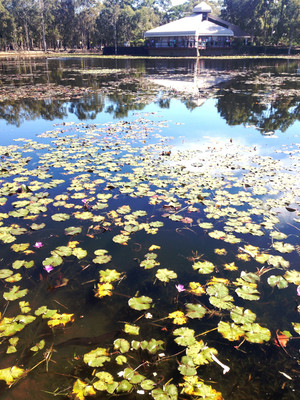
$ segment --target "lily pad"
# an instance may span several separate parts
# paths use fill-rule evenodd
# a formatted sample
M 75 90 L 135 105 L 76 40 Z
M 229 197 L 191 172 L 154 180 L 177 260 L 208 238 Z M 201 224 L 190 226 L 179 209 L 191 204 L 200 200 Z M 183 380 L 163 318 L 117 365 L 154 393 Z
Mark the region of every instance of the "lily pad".
M 129 299 L 128 303 L 131 308 L 139 311 L 149 309 L 153 300 L 149 297 L 145 296 L 140 296 L 142 297 L 134 297 L 130 299 Z
M 168 283 L 171 279 L 175 279 L 177 278 L 177 274 L 173 271 L 166 269 L 158 269 L 155 276 L 161 281 L 164 282 Z
M 88 353 L 84 354 L 84 358 L 83 359 L 85 363 L 91 367 L 101 367 L 105 364 L 103 363 L 110 361 L 110 359 L 108 351 L 104 348 L 98 348 L 93 350 Z

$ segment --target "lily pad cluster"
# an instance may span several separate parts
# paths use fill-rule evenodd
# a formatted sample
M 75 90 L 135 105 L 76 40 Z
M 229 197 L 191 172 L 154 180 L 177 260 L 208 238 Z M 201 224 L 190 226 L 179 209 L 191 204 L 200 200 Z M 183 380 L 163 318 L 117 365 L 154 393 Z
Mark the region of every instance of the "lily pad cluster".
M 292 256 L 297 254 L 298 223 L 297 210 L 292 222 L 293 235 L 287 234 L 281 214 L 299 205 L 298 176 L 280 160 L 258 155 L 256 150 L 229 142 L 203 145 L 200 149 L 184 150 L 174 148 L 160 132 L 167 123 L 139 117 L 135 120 L 93 125 L 71 123 L 40 134 L 38 141 L 19 139 L 15 145 L 0 147 L 1 164 L 0 177 L 0 238 L 3 248 L 0 275 L 4 307 L 0 322 L 1 345 L 10 364 L 0 370 L 0 379 L 10 385 L 30 374 L 42 364 L 48 365 L 51 357 L 56 358 L 54 337 L 77 328 L 85 317 L 77 309 L 75 296 L 99 310 L 99 325 L 105 315 L 109 315 L 116 329 L 122 333 L 110 343 L 102 344 L 73 357 L 70 363 L 77 373 L 70 371 L 72 393 L 75 400 L 102 393 L 112 395 L 125 393 L 148 394 L 156 400 L 175 400 L 181 395 L 202 399 L 221 399 L 220 386 L 201 377 L 206 365 L 218 363 L 226 374 L 231 368 L 221 362 L 223 344 L 240 349 L 245 341 L 254 346 L 264 346 L 270 342 L 277 328 L 264 319 L 264 315 L 257 305 L 260 299 L 290 290 L 295 294 L 300 278 Z M 186 233 L 199 238 L 198 247 L 188 254 L 178 254 L 172 241 L 176 235 L 184 240 Z M 51 339 L 38 336 L 26 343 L 26 332 L 30 329 L 49 333 Z M 299 336 L 299 325 L 295 320 L 286 328 Z M 206 252 L 206 243 L 212 244 L 216 251 Z M 27 362 L 34 352 L 37 363 Z M 164 370 L 175 376 L 171 382 Z M 66 307 L 62 302 L 73 296 Z M 15 365 L 10 357 L 16 352 Z M 299 154 L 298 148 L 292 153 L 293 157 Z M 173 264 L 174 257 L 181 261 Z M 255 314 L 251 307 L 258 307 Z

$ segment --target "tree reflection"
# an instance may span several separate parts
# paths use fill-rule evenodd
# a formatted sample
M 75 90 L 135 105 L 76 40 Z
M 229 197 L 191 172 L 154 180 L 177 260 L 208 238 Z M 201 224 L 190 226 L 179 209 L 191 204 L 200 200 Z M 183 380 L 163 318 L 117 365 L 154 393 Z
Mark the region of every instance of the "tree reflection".
M 217 109 L 220 114 L 226 121 L 228 125 L 250 125 L 259 129 L 263 135 L 278 130 L 284 132 L 296 121 L 300 121 L 300 108 L 299 99 L 295 96 L 287 96 L 279 93 L 273 93 L 272 100 L 247 92 L 237 93 L 234 91 L 221 91 L 217 103 Z

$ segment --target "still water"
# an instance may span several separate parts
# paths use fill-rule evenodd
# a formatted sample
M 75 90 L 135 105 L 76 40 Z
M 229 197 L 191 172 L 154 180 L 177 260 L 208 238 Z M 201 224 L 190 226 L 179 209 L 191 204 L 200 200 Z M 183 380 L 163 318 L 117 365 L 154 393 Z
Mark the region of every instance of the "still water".
M 1 59 L 0 114 L 1 159 L 0 172 L 1 345 L 0 382 L 1 399 L 102 398 L 122 395 L 129 399 L 148 398 L 171 400 L 192 398 L 227 399 L 299 399 L 299 307 L 300 283 L 299 260 L 299 61 L 294 59 L 210 59 L 204 60 L 77 58 L 24 60 Z

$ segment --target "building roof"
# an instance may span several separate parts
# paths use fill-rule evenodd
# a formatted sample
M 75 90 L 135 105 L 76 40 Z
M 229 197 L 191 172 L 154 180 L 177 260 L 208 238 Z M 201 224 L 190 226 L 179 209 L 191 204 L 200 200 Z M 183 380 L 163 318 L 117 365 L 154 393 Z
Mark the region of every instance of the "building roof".
M 205 2 L 203 0 L 202 2 L 198 4 L 198 5 L 193 8 L 193 12 L 196 13 L 202 13 L 204 12 L 209 13 L 213 12 L 212 11 L 211 7 Z
M 145 37 L 179 36 L 234 36 L 233 31 L 222 26 L 207 20 L 203 21 L 202 13 L 194 13 L 189 16 L 158 27 L 145 32 Z
M 193 14 L 188 16 L 155 28 L 145 32 L 145 37 L 159 37 L 182 36 L 225 36 L 246 37 L 250 37 L 250 35 L 243 31 L 237 26 L 225 21 L 218 17 L 211 15 L 212 8 L 206 3 L 203 1 L 193 8 Z M 203 18 L 205 13 L 208 18 Z

